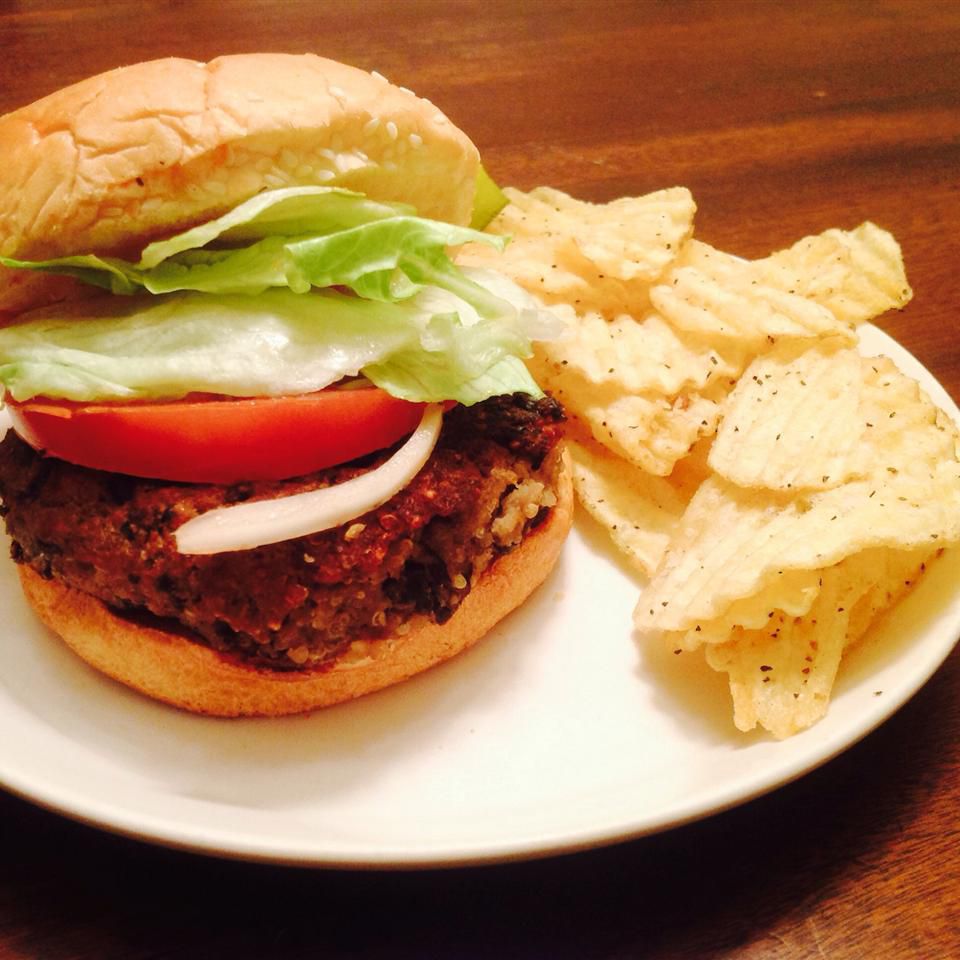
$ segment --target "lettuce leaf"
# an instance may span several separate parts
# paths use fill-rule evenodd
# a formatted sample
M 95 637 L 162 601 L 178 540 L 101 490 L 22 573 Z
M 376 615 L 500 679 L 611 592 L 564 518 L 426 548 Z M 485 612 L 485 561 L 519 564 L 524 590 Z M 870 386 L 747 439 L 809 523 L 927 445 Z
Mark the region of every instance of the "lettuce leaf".
M 346 287 L 363 298 L 391 303 L 408 298 L 428 284 L 452 291 L 490 317 L 504 312 L 504 305 L 467 279 L 446 254 L 444 247 L 474 241 L 479 237 L 502 248 L 502 238 L 478 234 L 468 229 L 414 217 L 398 216 L 323 235 L 312 235 L 296 238 L 270 237 L 238 250 L 201 250 L 184 252 L 141 274 L 143 285 L 152 294 L 191 290 L 220 294 L 258 294 L 272 287 L 286 287 L 301 294 L 312 288 Z
M 481 165 L 478 171 L 474 203 L 470 225 L 474 229 L 482 231 L 508 203 L 508 198 Z
M 258 240 L 270 236 L 296 236 L 313 233 L 325 234 L 398 215 L 412 215 L 416 212 L 411 206 L 399 203 L 384 203 L 371 200 L 361 194 L 341 188 L 303 186 L 277 189 L 263 192 L 242 203 L 224 215 L 164 240 L 152 243 L 144 249 L 138 267 L 144 271 L 183 251 L 201 248 L 219 240 L 231 245 Z
M 96 298 L 33 312 L 15 326 L 0 329 L 0 386 L 18 401 L 41 395 L 80 401 L 175 398 L 198 391 L 237 396 L 275 395 L 316 390 L 361 373 L 396 396 L 412 400 L 474 402 L 505 392 L 541 393 L 521 361 L 530 354 L 530 340 L 556 337 L 561 325 L 525 293 L 496 273 L 458 268 L 447 255 L 447 247 L 478 241 L 502 248 L 506 240 L 467 228 L 420 218 L 407 205 L 379 203 L 341 188 L 303 187 L 264 192 L 214 220 L 148 246 L 137 263 L 93 254 L 31 263 L 0 257 L 4 266 L 68 274 L 122 296 Z
M 345 287 L 366 298 L 392 303 L 412 296 L 427 283 L 454 292 L 490 317 L 503 312 L 503 304 L 496 303 L 483 289 L 470 283 L 447 255 L 445 248 L 478 241 L 502 250 L 506 239 L 467 228 L 417 217 L 405 205 L 377 203 L 360 194 L 338 188 L 306 187 L 269 191 L 252 198 L 221 217 L 146 247 L 138 263 L 90 254 L 42 261 L 26 261 L 0 257 L 3 266 L 67 274 L 122 295 L 142 289 L 157 294 L 188 290 L 218 294 L 256 295 L 272 287 L 286 287 L 302 294 L 311 288 Z
M 213 296 L 189 292 L 160 297 L 94 298 L 32 312 L 21 324 L 0 329 L 0 382 L 16 401 L 40 395 L 79 401 L 147 399 L 176 399 L 196 390 L 233 396 L 266 396 L 315 391 L 346 377 L 362 374 L 398 397 L 419 401 L 454 400 L 468 404 L 502 392 L 541 393 L 519 358 L 530 354 L 530 335 L 543 335 L 545 318 L 521 299 L 511 318 L 483 318 L 448 292 L 434 290 L 401 303 L 378 303 L 331 291 L 300 294 L 273 289 L 254 299 L 238 295 Z
M 117 258 L 101 257 L 94 255 L 77 255 L 46 261 L 23 261 L 12 258 L 0 256 L 0 265 L 16 269 L 25 269 L 73 277 L 86 283 L 103 288 L 113 293 L 128 295 L 138 292 L 142 286 L 139 272 L 128 263 Z

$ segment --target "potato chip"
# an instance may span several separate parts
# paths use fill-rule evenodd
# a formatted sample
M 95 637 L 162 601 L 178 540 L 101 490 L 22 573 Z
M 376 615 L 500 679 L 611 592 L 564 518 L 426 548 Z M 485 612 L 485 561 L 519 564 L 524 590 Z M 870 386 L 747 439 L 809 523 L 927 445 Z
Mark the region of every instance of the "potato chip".
M 710 647 L 706 654 L 707 663 L 714 669 L 728 674 L 734 709 L 734 724 L 744 733 L 759 725 L 770 731 L 777 739 L 784 739 L 815 723 L 825 715 L 845 644 L 847 615 L 837 612 L 832 593 L 822 597 L 824 610 L 815 609 L 811 619 L 790 620 L 781 616 L 769 633 L 745 632 L 728 644 Z
M 759 724 L 781 740 L 820 719 L 825 713 L 846 641 L 846 629 L 849 615 L 841 598 L 846 594 L 838 577 L 828 577 L 808 617 L 792 618 L 779 613 L 763 631 L 738 630 L 733 639 L 722 645 L 710 645 L 706 651 L 707 662 L 714 669 L 728 674 L 734 709 L 734 723 L 741 731 L 749 731 Z
M 908 548 L 940 545 L 960 537 L 960 462 L 957 457 L 957 430 L 921 392 L 917 384 L 902 374 L 885 358 L 857 358 L 862 379 L 858 410 L 863 420 L 853 457 L 858 477 L 833 488 L 801 491 L 746 489 L 716 475 L 705 481 L 691 501 L 665 560 L 637 606 L 638 627 L 681 632 L 722 616 L 732 603 L 765 590 L 780 570 L 815 570 L 834 564 L 868 547 Z M 762 422 L 757 430 L 742 430 L 748 439 L 758 432 L 767 452 L 778 444 Z M 808 436 L 828 427 L 829 412 L 824 408 L 820 420 L 808 423 Z M 707 462 L 715 464 L 719 436 Z M 820 355 L 819 348 L 799 355 L 808 358 Z M 733 429 L 737 421 L 725 421 L 724 430 Z M 725 465 L 736 471 L 733 455 Z M 739 454 L 749 463 L 750 450 Z
M 683 394 L 675 398 L 621 393 L 617 395 L 606 395 L 598 405 L 587 405 L 585 418 L 595 438 L 626 459 L 656 476 L 667 476 L 701 438 L 714 434 L 718 418 L 719 404 L 708 395 L 696 393 Z
M 766 627 L 778 615 L 785 614 L 790 617 L 799 617 L 808 613 L 820 590 L 821 576 L 818 570 L 778 570 L 776 577 L 772 578 L 761 592 L 736 600 L 718 618 L 698 622 L 691 628 L 683 632 L 668 632 L 663 637 L 669 648 L 692 651 L 705 644 L 718 644 L 727 642 L 737 628 L 756 630 Z
M 608 531 L 613 541 L 633 566 L 646 576 L 651 576 L 660 561 L 686 505 L 683 492 L 676 489 L 665 479 L 632 467 L 592 439 L 581 437 L 568 443 L 573 465 L 573 482 L 578 498 L 589 514 Z
M 624 314 L 609 322 L 597 313 L 578 314 L 568 309 L 554 308 L 566 322 L 569 334 L 561 340 L 538 344 L 530 367 L 538 381 L 589 427 L 595 439 L 634 464 L 657 476 L 666 476 L 700 438 L 712 436 L 718 420 L 718 399 L 724 396 L 749 357 L 732 345 L 724 354 L 692 335 L 676 332 L 654 313 L 648 313 L 641 323 Z
M 505 252 L 501 254 L 486 246 L 470 245 L 459 252 L 456 259 L 461 266 L 494 267 L 549 306 L 572 305 L 584 310 L 594 310 L 610 315 L 629 311 L 637 299 L 623 280 L 610 276 L 599 278 L 597 268 L 584 259 L 570 242 L 557 241 L 548 246 L 542 238 L 520 236 L 512 239 Z
M 662 190 L 636 198 L 621 198 L 601 205 L 577 200 L 555 189 L 540 187 L 527 194 L 508 189 L 506 193 L 511 202 L 492 225 L 493 232 L 523 234 L 531 230 L 540 235 L 569 238 L 582 257 L 604 275 L 626 281 L 639 280 L 651 282 L 657 279 L 674 258 L 681 245 L 692 233 L 696 206 L 688 189 L 679 187 Z
M 593 439 L 587 431 L 574 421 L 569 428 L 568 443 L 572 455 L 574 487 L 580 503 L 599 525 L 603 527 L 631 565 L 647 577 L 652 576 L 662 559 L 664 552 L 689 501 L 707 475 L 706 447 L 698 445 L 669 477 L 654 476 L 632 465 Z
M 857 601 L 852 609 L 847 631 L 847 648 L 861 639 L 877 618 L 896 603 L 917 584 L 929 565 L 944 551 L 942 547 L 923 547 L 913 551 L 887 550 L 872 557 L 867 570 L 868 588 Z
M 594 438 L 631 463 L 656 476 L 669 476 L 678 461 L 687 455 L 700 438 L 714 434 L 718 418 L 719 404 L 707 393 L 685 393 L 675 397 L 652 394 L 636 394 L 626 391 L 614 382 L 599 384 L 590 383 L 569 367 L 554 367 L 536 357 L 530 367 L 541 385 L 546 389 L 589 429 Z
M 830 336 L 842 337 L 850 344 L 855 343 L 855 336 L 849 324 L 841 321 L 826 307 L 788 290 L 784 290 L 764 282 L 763 271 L 750 262 L 722 253 L 694 240 L 685 246 L 684 256 L 650 292 L 651 304 L 667 321 L 678 329 L 708 337 L 717 345 L 732 340 L 753 350 L 755 355 L 765 350 L 780 338 L 809 339 Z
M 709 466 L 718 474 L 743 487 L 761 487 L 773 490 L 828 489 L 854 477 L 863 424 L 860 408 L 861 380 L 861 358 L 857 352 L 832 338 L 812 345 L 787 340 L 752 362 L 722 407 L 722 421 L 710 453 Z
M 647 306 L 648 286 L 662 276 L 692 231 L 695 203 L 686 188 L 667 189 L 639 198 L 623 198 L 607 204 L 594 204 L 576 200 L 561 192 L 541 187 L 527 194 L 509 188 L 505 192 L 510 202 L 487 229 L 491 232 L 512 237 L 503 255 L 479 245 L 468 245 L 458 254 L 458 262 L 470 265 L 492 265 L 495 261 L 496 267 L 547 304 L 568 304 L 582 311 L 594 310 L 610 317 L 620 313 L 642 312 Z
M 907 280 L 900 248 L 893 235 L 867 221 L 852 231 L 831 229 L 818 236 L 806 237 L 791 247 L 753 264 L 759 282 L 796 293 L 826 307 L 841 321 L 856 323 L 867 321 L 890 309 L 903 307 L 913 296 Z
M 882 479 L 887 475 L 919 474 L 921 478 L 927 478 L 929 465 L 946 460 L 957 459 L 958 428 L 923 392 L 916 381 L 900 372 L 890 358 L 879 356 L 861 359 L 862 384 L 860 413 L 862 429 L 856 455 L 856 472 L 864 476 L 872 475 Z
M 720 618 L 736 600 L 754 595 L 765 589 L 781 570 L 812 570 L 830 566 L 865 548 L 883 546 L 906 548 L 938 545 L 960 539 L 960 464 L 955 459 L 928 465 L 927 478 L 897 474 L 851 482 L 836 488 L 796 497 L 767 491 L 745 490 L 715 476 L 705 481 L 691 501 L 660 569 L 642 594 L 635 613 L 636 626 L 642 630 L 688 631 L 699 622 Z
M 708 465 L 708 457 L 712 441 L 712 437 L 706 436 L 695 443 L 686 457 L 677 462 L 669 476 L 670 483 L 683 497 L 687 505 L 703 482 L 709 477 L 711 472 Z
M 739 730 L 749 731 L 759 724 L 781 740 L 813 724 L 825 714 L 844 650 L 863 633 L 877 611 L 902 595 L 916 580 L 918 574 L 929 558 L 929 551 L 896 551 L 882 549 L 864 551 L 822 572 L 820 592 L 809 613 L 799 618 L 777 613 L 763 630 L 737 630 L 727 643 L 707 647 L 706 660 L 713 669 L 728 673 L 734 705 L 734 721 Z M 874 602 L 879 595 L 885 598 L 883 605 Z
M 710 454 L 709 467 L 736 484 L 783 490 L 828 489 L 850 479 L 881 471 L 923 470 L 923 464 L 952 456 L 953 431 L 913 380 L 901 374 L 887 357 L 864 359 L 856 351 L 838 347 L 835 341 L 824 341 L 807 348 L 801 343 L 782 343 L 752 363 L 727 400 L 722 411 L 723 420 Z
M 684 391 L 702 390 L 718 378 L 733 378 L 741 372 L 747 358 L 742 350 L 730 349 L 725 355 L 701 338 L 672 329 L 658 314 L 648 313 L 640 322 L 630 315 L 622 314 L 611 320 L 596 312 L 577 313 L 557 307 L 555 312 L 565 320 L 569 334 L 562 339 L 538 344 L 543 356 L 553 368 L 566 367 L 591 384 L 614 383 L 624 391 L 675 396 Z

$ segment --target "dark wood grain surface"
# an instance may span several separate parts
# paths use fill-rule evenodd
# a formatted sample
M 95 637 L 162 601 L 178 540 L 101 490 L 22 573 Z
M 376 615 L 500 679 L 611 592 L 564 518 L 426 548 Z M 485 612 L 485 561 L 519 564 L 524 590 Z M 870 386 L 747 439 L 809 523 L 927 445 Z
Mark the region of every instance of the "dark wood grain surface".
M 954 2 L 655 2 L 296 2 L 292 0 L 126 3 L 1 1 L 0 6 L 0 110 L 12 109 L 74 80 L 125 62 L 172 54 L 199 58 L 250 50 L 312 51 L 374 69 L 434 100 L 475 139 L 496 179 L 525 188 L 546 183 L 595 201 L 682 183 L 698 198 L 698 236 L 733 252 L 758 256 L 811 232 L 871 219 L 894 232 L 902 244 L 916 299 L 881 322 L 960 399 L 960 5 Z M 311 870 L 215 860 L 108 835 L 0 793 L 0 958 L 300 958 L 315 957 L 774 958 L 778 960 L 960 956 L 960 651 L 956 651 L 925 689 L 887 724 L 831 763 L 772 795 L 682 829 L 612 847 L 534 862 L 441 871 L 376 873 Z

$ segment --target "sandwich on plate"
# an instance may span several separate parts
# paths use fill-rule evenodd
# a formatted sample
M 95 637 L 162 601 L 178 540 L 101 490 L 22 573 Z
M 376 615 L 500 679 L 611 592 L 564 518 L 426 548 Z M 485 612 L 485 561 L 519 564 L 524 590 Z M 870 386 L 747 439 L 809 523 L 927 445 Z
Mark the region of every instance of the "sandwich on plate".
M 557 336 L 557 322 L 496 270 L 457 267 L 455 249 L 470 242 L 498 246 L 504 239 L 479 232 L 501 199 L 470 140 L 430 103 L 376 75 L 314 56 L 260 54 L 225 57 L 206 63 L 171 58 L 124 67 L 83 81 L 0 118 L 0 389 L 10 427 L 0 446 L 0 504 L 26 598 L 44 622 L 96 669 L 161 701 L 211 715 L 281 715 L 329 705 L 402 681 L 468 647 L 529 596 L 551 570 L 569 530 L 572 510 L 560 407 L 540 390 L 524 365 L 533 341 Z

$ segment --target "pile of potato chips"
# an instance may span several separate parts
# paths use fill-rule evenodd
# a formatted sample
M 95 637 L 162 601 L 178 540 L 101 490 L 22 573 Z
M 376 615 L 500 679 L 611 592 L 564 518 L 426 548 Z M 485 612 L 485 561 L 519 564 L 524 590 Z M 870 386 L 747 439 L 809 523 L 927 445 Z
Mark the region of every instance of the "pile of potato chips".
M 956 426 L 887 358 L 865 358 L 857 351 L 857 326 L 911 299 L 898 245 L 891 235 L 869 222 L 851 231 L 829 230 L 761 260 L 746 261 L 693 239 L 694 200 L 683 187 L 595 206 L 551 189 L 539 188 L 528 194 L 507 190 L 510 203 L 488 229 L 514 238 L 503 255 L 469 247 L 459 259 L 469 265 L 495 265 L 564 318 L 567 338 L 540 345 L 532 366 L 541 384 L 563 403 L 571 417 L 571 445 L 578 499 L 647 581 L 634 613 L 637 630 L 662 638 L 677 652 L 704 648 L 710 666 L 729 675 L 736 727 L 746 731 L 759 725 L 783 739 L 824 716 L 843 651 L 910 587 L 943 547 L 960 539 L 960 445 Z

